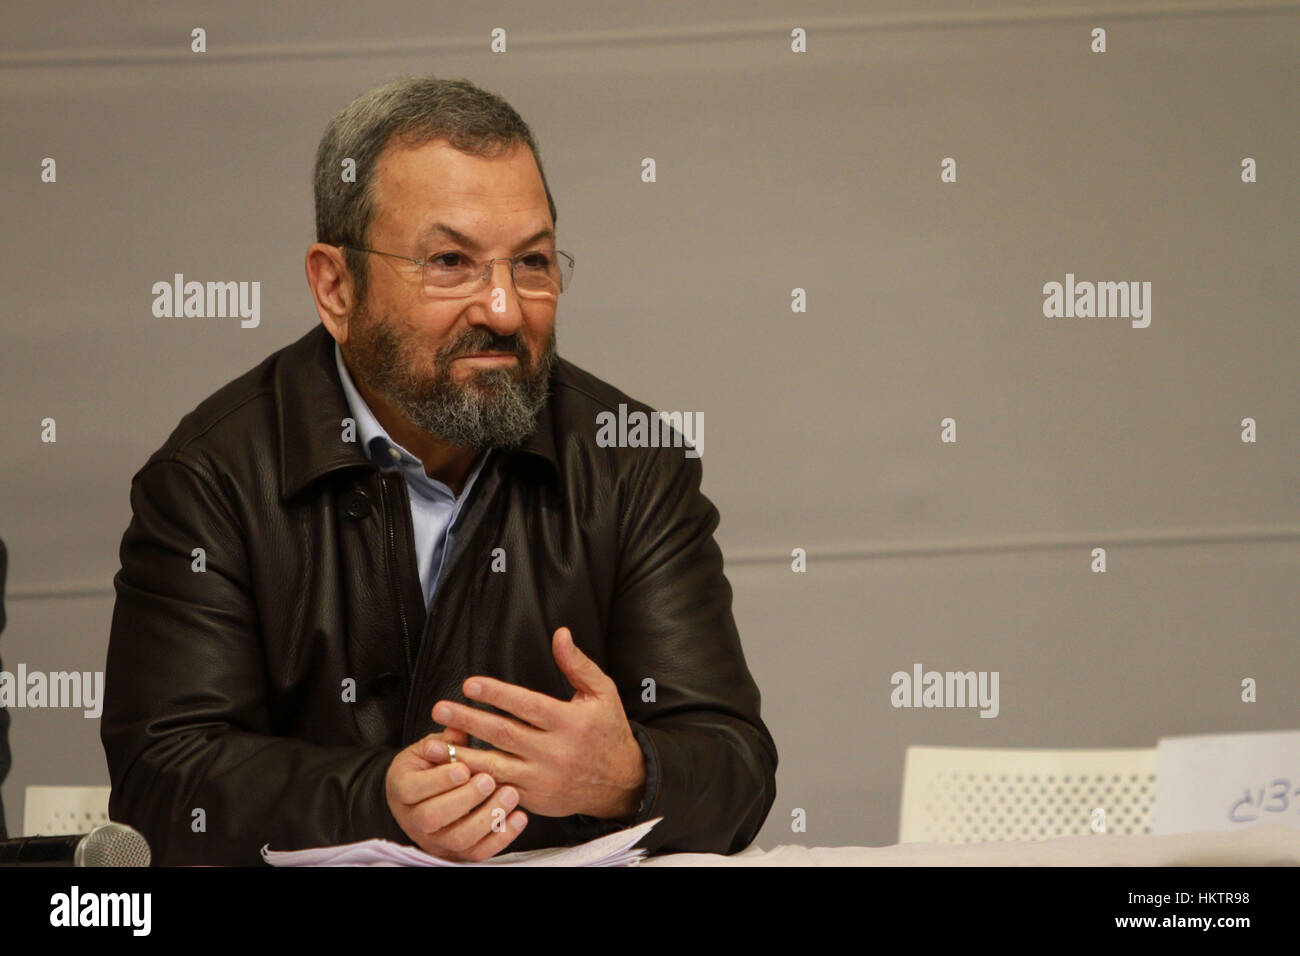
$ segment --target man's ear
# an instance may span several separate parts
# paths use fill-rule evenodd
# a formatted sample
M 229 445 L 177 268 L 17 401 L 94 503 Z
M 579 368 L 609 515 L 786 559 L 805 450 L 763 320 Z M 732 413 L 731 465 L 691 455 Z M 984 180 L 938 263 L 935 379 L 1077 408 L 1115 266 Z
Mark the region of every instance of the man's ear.
M 313 243 L 307 250 L 305 262 L 306 277 L 321 321 L 338 343 L 345 344 L 348 338 L 348 321 L 354 309 L 355 283 L 341 248 L 323 243 Z

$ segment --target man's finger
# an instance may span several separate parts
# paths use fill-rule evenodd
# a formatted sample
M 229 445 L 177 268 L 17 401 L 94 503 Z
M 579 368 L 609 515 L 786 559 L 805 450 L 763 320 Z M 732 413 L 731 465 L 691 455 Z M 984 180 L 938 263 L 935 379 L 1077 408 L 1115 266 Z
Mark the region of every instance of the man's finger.
M 571 631 L 566 626 L 557 629 L 553 637 L 553 655 L 560 669 L 576 691 L 594 696 L 602 696 L 609 691 L 612 682 L 596 664 L 579 649 L 573 641 Z
M 433 840 L 461 854 L 466 854 L 484 838 L 493 835 L 492 826 L 494 821 L 504 821 L 519 802 L 519 791 L 510 785 L 499 788 L 480 806 L 431 835 Z
M 466 765 L 455 763 L 435 766 L 428 769 L 420 769 L 395 775 L 391 787 L 393 797 L 403 805 L 414 806 L 425 800 L 446 792 L 467 782 L 475 771 Z
M 434 707 L 434 719 L 444 725 L 462 730 L 471 736 L 487 742 L 508 753 L 526 757 L 537 755 L 544 732 L 515 720 L 448 701 L 440 701 Z
M 498 833 L 495 829 L 465 854 L 466 858 L 473 861 L 482 861 L 498 854 L 522 832 L 528 821 L 527 814 L 521 810 L 516 810 L 503 820 L 504 825 Z
M 453 728 L 449 728 L 443 731 L 428 735 L 424 740 L 425 746 L 419 749 L 421 754 L 429 763 L 441 763 L 449 759 L 449 753 L 446 745 L 450 744 L 458 749 L 469 746 L 468 736 L 462 731 Z
M 528 762 L 509 754 L 494 750 L 457 747 L 457 763 L 461 763 L 474 773 L 488 773 L 499 783 L 514 783 L 526 788 L 530 783 Z
M 428 837 L 432 837 L 449 826 L 454 825 L 490 797 L 497 789 L 494 781 L 485 774 L 475 774 L 468 782 L 444 793 L 430 797 L 411 808 L 411 818 L 417 828 Z
M 486 677 L 475 676 L 467 679 L 462 689 L 467 697 L 475 701 L 488 704 L 513 715 L 532 726 L 542 730 L 552 730 L 562 722 L 562 713 L 566 702 L 521 686 Z

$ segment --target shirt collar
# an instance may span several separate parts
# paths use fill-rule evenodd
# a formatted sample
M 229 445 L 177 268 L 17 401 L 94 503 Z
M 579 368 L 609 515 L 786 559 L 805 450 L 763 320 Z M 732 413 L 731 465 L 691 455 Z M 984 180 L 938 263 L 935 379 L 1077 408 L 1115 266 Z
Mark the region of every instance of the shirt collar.
M 380 467 L 400 467 L 412 480 L 425 485 L 436 485 L 445 488 L 445 484 L 429 477 L 421 460 L 408 450 L 394 441 L 377 419 L 357 388 L 344 362 L 340 348 L 335 341 L 334 349 L 336 365 L 347 402 L 357 424 L 357 435 L 372 461 Z M 465 497 L 491 453 L 490 448 L 477 455 L 459 497 Z
M 334 358 L 346 400 L 357 426 L 357 433 L 361 446 L 372 460 L 382 467 L 391 467 L 415 456 L 393 441 L 359 393 L 342 357 L 341 350 L 336 340 L 334 344 Z M 399 451 L 400 458 L 394 457 L 389 449 Z

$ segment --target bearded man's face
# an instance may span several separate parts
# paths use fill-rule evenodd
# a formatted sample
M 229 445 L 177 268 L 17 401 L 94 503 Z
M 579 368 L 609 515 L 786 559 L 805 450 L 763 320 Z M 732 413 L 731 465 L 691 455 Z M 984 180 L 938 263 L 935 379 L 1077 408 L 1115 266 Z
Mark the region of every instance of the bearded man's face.
M 518 446 L 534 429 L 537 417 L 546 402 L 555 353 L 555 334 L 553 326 L 544 346 L 535 357 L 519 334 L 501 336 L 482 326 L 468 328 L 430 357 L 419 342 L 398 338 L 388 318 L 374 318 L 361 303 L 350 321 L 349 345 L 344 353 L 352 372 L 406 415 L 419 429 L 453 444 L 476 449 Z M 457 361 L 465 355 L 497 352 L 503 358 Z M 455 375 L 457 365 L 471 366 Z
M 558 295 L 519 294 L 511 273 L 511 258 L 555 247 L 555 232 L 544 184 L 530 149 L 521 145 L 492 157 L 467 155 L 440 138 L 417 146 L 392 144 L 380 153 L 373 182 L 374 216 L 367 231 L 366 246 L 390 255 L 366 253 L 366 281 L 348 320 L 343 355 L 358 382 L 382 396 L 422 431 L 452 444 L 475 449 L 516 446 L 535 429 L 536 418 L 545 403 L 555 355 L 555 315 Z M 469 261 L 492 267 L 486 282 L 452 298 L 425 284 L 420 266 L 401 257 L 444 265 Z

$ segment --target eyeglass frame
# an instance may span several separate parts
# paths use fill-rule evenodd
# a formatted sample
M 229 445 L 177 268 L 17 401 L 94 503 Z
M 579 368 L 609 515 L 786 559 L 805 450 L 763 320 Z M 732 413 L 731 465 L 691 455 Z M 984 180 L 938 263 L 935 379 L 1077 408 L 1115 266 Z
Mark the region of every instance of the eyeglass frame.
M 515 283 L 514 270 L 518 259 L 540 252 L 553 252 L 568 258 L 570 271 L 576 268 L 576 259 L 571 253 L 557 249 L 541 249 L 519 254 L 514 257 L 494 257 L 485 261 L 483 273 L 476 288 L 471 292 L 458 295 L 435 295 L 435 297 L 452 299 L 469 297 L 475 294 L 488 284 L 496 261 L 503 260 L 511 263 L 510 274 L 517 293 L 526 298 L 546 298 L 557 297 L 565 291 L 563 287 L 556 293 L 543 293 L 532 295 L 521 292 Z M 421 283 L 427 293 L 429 287 L 424 281 L 424 268 L 426 263 L 437 256 L 453 251 L 472 259 L 458 250 L 450 250 L 434 253 L 424 259 L 420 259 L 347 244 L 337 244 L 337 248 L 382 255 L 410 262 L 420 267 Z

